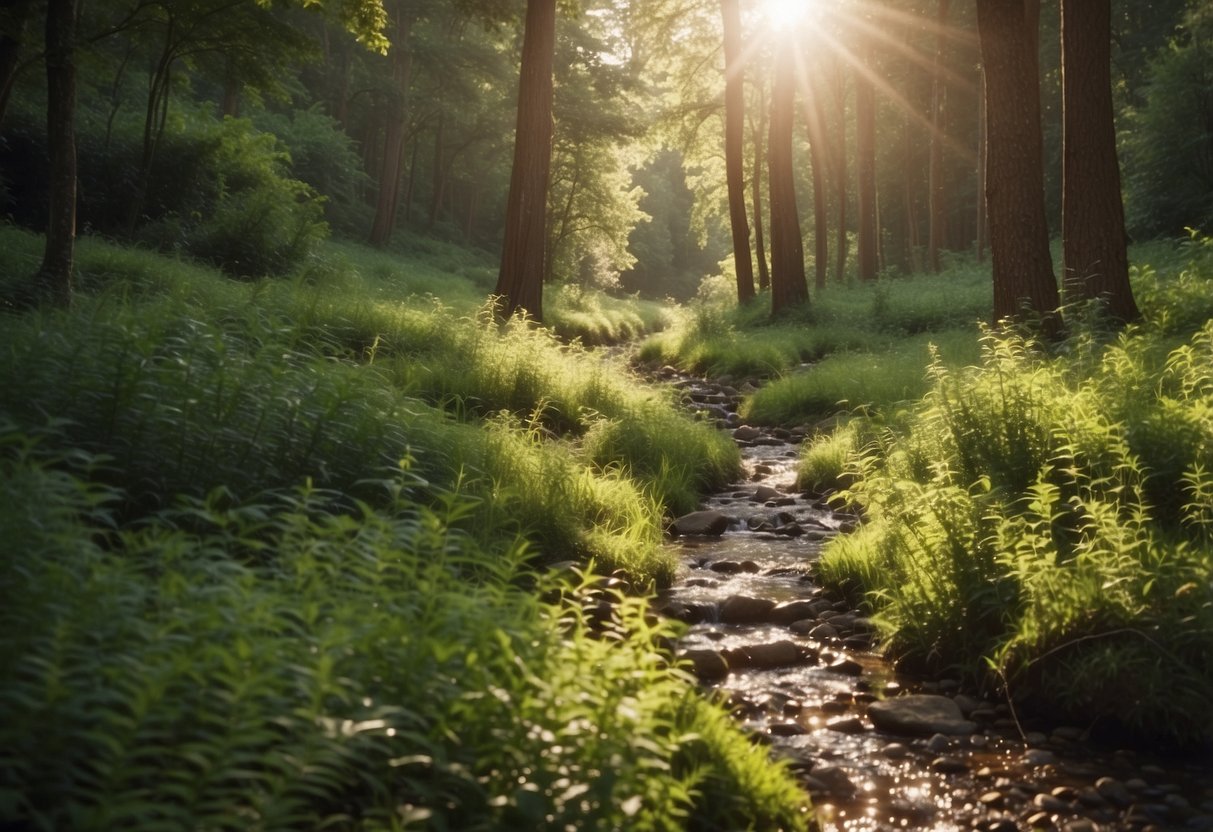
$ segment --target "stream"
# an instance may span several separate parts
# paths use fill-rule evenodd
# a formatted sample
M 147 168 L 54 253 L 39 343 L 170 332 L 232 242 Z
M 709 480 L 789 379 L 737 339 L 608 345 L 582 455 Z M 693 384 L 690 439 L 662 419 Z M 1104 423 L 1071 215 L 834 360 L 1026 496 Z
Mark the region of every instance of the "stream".
M 718 691 L 753 738 L 787 761 L 811 797 L 820 830 L 984 830 L 990 832 L 1036 829 L 1094 832 L 1100 830 L 1213 830 L 1213 767 L 1208 760 L 1155 759 L 1143 751 L 1095 746 L 1082 726 L 1048 724 L 1015 714 L 1007 703 L 985 701 L 966 694 L 955 680 L 903 678 L 874 649 L 874 630 L 862 613 L 828 596 L 814 581 L 813 565 L 827 539 L 852 529 L 857 521 L 795 491 L 796 449 L 806 430 L 761 429 L 737 425 L 738 390 L 682 376 L 667 368 L 657 375 L 681 389 L 688 405 L 731 431 L 742 450 L 747 479 L 705 500 L 702 511 L 676 521 L 674 542 L 681 564 L 675 582 L 660 598 L 661 611 L 690 625 L 678 651 L 692 662 L 703 687 Z

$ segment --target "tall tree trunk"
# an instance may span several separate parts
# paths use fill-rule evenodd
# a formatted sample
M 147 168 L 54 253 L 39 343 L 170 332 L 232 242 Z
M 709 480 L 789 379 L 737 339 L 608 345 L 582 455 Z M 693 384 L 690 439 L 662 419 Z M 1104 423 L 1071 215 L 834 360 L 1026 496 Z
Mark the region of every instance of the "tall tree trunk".
M 766 163 L 766 157 L 764 153 L 767 109 L 766 102 L 762 101 L 758 108 L 759 116 L 752 134 L 754 149 L 754 163 L 752 181 L 752 196 L 754 223 L 755 249 L 758 271 L 759 289 L 765 289 L 770 286 L 770 273 L 768 265 L 762 198 L 763 169 Z
M 514 156 L 505 222 L 503 251 L 496 289 L 498 314 L 507 317 L 520 308 L 537 321 L 542 320 L 542 287 L 543 283 L 546 203 L 552 151 L 552 111 L 556 0 L 527 0 L 526 17 L 520 79 Z
M 907 251 L 907 261 L 910 273 L 917 272 L 920 267 L 919 260 L 919 248 L 921 244 L 919 234 L 917 209 L 915 195 L 915 168 L 913 162 L 913 125 L 908 117 L 903 124 L 903 158 L 905 229 L 905 235 Z M 979 202 L 983 201 L 980 197 Z
M 229 117 L 235 118 L 239 116 L 242 84 L 235 70 L 234 62 L 229 57 L 225 73 L 223 94 L 219 112 L 220 118 Z
M 1140 317 L 1129 282 L 1124 218 L 1111 93 L 1110 60 L 1110 0 L 1063 0 L 1061 7 L 1063 114 L 1063 284 L 1067 301 L 1100 298 L 1111 316 L 1130 322 Z
M 863 50 L 862 67 L 857 69 L 855 75 L 856 97 L 855 109 L 856 117 L 856 149 L 858 217 L 857 262 L 859 279 L 866 281 L 876 279 L 878 266 L 878 240 L 876 192 L 876 138 L 875 117 L 876 105 L 874 84 L 867 74 L 871 69 L 870 48 L 865 46 Z
M 826 162 L 827 153 L 824 115 L 819 93 L 811 79 L 803 88 L 810 99 L 806 108 L 806 116 L 810 145 L 810 165 L 813 183 L 814 213 L 814 261 L 815 285 L 818 291 L 826 287 L 828 264 L 828 218 Z
M 849 246 L 847 230 L 848 174 L 847 163 L 846 104 L 845 75 L 840 68 L 836 68 L 834 94 L 838 133 L 834 142 L 835 156 L 833 181 L 837 206 L 837 237 L 835 257 L 835 280 L 841 283 L 846 281 L 846 268 Z
M 772 94 L 768 156 L 770 201 L 772 314 L 808 301 L 808 294 L 804 263 L 803 245 L 796 201 L 792 147 L 795 95 L 797 80 L 793 46 L 789 39 L 783 37 L 778 46 Z
M 48 220 L 43 261 L 34 279 L 33 290 L 34 298 L 65 306 L 71 303 L 76 220 L 77 178 L 74 127 L 76 84 L 74 58 L 77 0 L 48 0 L 46 16 L 45 45 L 46 49 L 48 154 L 50 163 Z
M 740 7 L 738 0 L 721 0 L 725 65 L 725 154 L 728 197 L 738 297 L 740 304 L 754 298 L 754 279 L 749 238 L 750 234 L 746 215 L 744 185 L 744 132 L 745 108 Z
M 930 223 L 928 246 L 928 260 L 930 271 L 938 273 L 941 267 L 940 254 L 947 238 L 947 198 L 944 171 L 944 144 L 945 118 L 948 90 L 943 71 L 943 52 L 946 41 L 945 27 L 949 9 L 949 0 L 938 0 L 936 44 L 932 68 L 931 126 L 928 188 Z
M 406 187 L 404 195 L 404 220 L 406 224 L 411 221 L 411 212 L 415 187 L 417 160 L 420 146 L 420 141 L 414 139 L 412 149 Z
M 445 149 L 444 145 L 445 133 L 445 112 L 439 112 L 438 121 L 435 132 L 432 165 L 432 181 L 431 198 L 428 216 L 427 230 L 432 230 L 439 214 L 446 187 L 446 168 L 444 160 Z
M 987 222 L 985 193 L 987 170 L 986 114 L 986 100 L 984 70 L 980 74 L 978 89 L 978 115 L 977 180 L 976 219 L 975 224 L 976 256 L 979 263 L 985 261 L 985 248 L 987 236 Z
M 0 125 L 2 125 L 7 106 L 18 74 L 21 67 L 20 54 L 24 42 L 26 25 L 34 6 L 33 0 L 10 0 L 0 4 Z
M 396 224 L 407 121 L 407 95 L 411 77 L 412 51 L 409 43 L 414 13 L 404 0 L 399 0 L 394 7 L 395 29 L 391 49 L 393 93 L 388 112 L 384 145 L 378 173 L 378 190 L 373 221 L 367 241 L 373 246 L 387 246 Z
M 987 110 L 987 171 L 986 192 L 992 257 L 995 320 L 1038 315 L 1048 331 L 1055 331 L 1059 297 L 1050 254 L 1043 185 L 1043 159 L 1037 59 L 1034 50 L 1037 34 L 1030 28 L 1023 0 L 976 0 L 978 28 L 985 79 Z

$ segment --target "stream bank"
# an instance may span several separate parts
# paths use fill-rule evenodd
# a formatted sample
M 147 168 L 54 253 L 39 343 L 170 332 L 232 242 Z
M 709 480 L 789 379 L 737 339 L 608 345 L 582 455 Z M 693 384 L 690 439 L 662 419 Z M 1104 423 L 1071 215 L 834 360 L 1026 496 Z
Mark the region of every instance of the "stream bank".
M 789 763 L 812 798 L 821 830 L 983 830 L 987 832 L 1039 829 L 1091 832 L 1102 830 L 1213 830 L 1213 767 L 1205 760 L 1168 760 L 1130 749 L 1095 746 L 1083 726 L 1055 725 L 1016 714 L 1008 703 L 982 700 L 961 690 L 957 680 L 913 678 L 897 674 L 875 648 L 875 630 L 862 612 L 828 595 L 814 579 L 814 564 L 828 538 L 851 530 L 859 521 L 795 490 L 796 447 L 810 431 L 740 426 L 736 414 L 744 390 L 752 389 L 692 378 L 665 367 L 652 375 L 681 389 L 687 406 L 731 431 L 742 452 L 747 478 L 706 499 L 700 511 L 677 520 L 670 529 L 681 564 L 674 584 L 659 598 L 660 611 L 690 626 L 679 647 L 704 686 L 723 698 L 751 735 Z

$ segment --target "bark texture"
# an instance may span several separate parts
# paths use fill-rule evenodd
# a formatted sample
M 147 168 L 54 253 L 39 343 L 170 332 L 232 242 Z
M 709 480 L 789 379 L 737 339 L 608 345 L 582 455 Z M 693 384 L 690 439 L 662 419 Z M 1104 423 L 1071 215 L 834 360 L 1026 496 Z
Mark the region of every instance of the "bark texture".
M 977 0 L 976 7 L 987 104 L 987 163 L 986 192 L 994 289 L 994 320 L 1038 316 L 1050 329 L 1054 326 L 1059 297 L 1050 254 L 1043 185 L 1043 158 L 1035 32 L 1031 28 L 1024 0 Z
M 556 7 L 556 0 L 528 0 L 527 5 L 519 93 L 514 156 L 505 222 L 503 251 L 496 289 L 498 315 L 508 317 L 521 308 L 537 321 L 542 320 L 542 287 L 545 262 L 545 223 L 547 192 L 551 166 L 553 77 Z
M 1063 143 L 1063 284 L 1067 301 L 1101 298 L 1109 315 L 1123 321 L 1133 321 L 1140 317 L 1129 282 L 1120 173 L 1117 159 L 1110 70 L 1111 17 L 1110 0 L 1063 0 L 1061 9 L 1062 29 Z
M 738 300 L 743 303 L 755 297 L 754 278 L 745 202 L 744 155 L 745 102 L 740 8 L 738 0 L 721 0 L 725 65 L 725 155 L 728 198 L 737 285 Z
M 77 160 L 74 125 L 76 90 L 74 54 L 76 19 L 76 0 L 49 0 L 46 13 L 47 118 L 49 169 L 49 209 L 43 262 L 35 277 L 33 289 L 37 298 L 65 306 L 71 303 L 77 192 Z
M 792 139 L 795 107 L 796 69 L 792 45 L 785 38 L 779 45 L 772 96 L 768 155 L 770 204 L 772 314 L 808 301 L 808 294 L 793 171 Z

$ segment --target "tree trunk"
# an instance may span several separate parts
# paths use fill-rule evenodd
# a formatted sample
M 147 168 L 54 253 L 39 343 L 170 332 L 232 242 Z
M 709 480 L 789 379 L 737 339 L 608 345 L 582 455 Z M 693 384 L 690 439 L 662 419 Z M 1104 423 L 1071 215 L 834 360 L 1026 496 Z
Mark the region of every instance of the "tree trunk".
M 754 279 L 749 238 L 750 234 L 746 215 L 744 185 L 744 76 L 742 60 L 741 18 L 738 0 L 721 0 L 725 62 L 725 153 L 728 197 L 739 304 L 754 298 Z
M 498 314 L 506 318 L 521 308 L 537 321 L 542 320 L 542 286 L 543 282 L 546 202 L 552 150 L 552 111 L 556 0 L 527 0 L 526 18 L 520 78 L 514 156 L 505 222 L 503 251 L 496 289 Z
M 25 34 L 25 28 L 34 4 L 32 0 L 10 0 L 0 5 L 0 125 L 2 125 L 7 106 L 18 74 L 21 67 L 20 56 Z
M 938 0 L 936 45 L 932 68 L 931 126 L 928 188 L 930 223 L 928 246 L 928 260 L 930 271 L 937 273 L 941 269 L 940 254 L 947 238 L 947 198 L 944 171 L 944 145 L 945 117 L 948 89 L 942 66 L 946 32 L 945 27 L 949 9 L 949 0 Z
M 1110 60 L 1110 0 L 1062 0 L 1061 9 L 1063 112 L 1063 214 L 1064 288 L 1067 301 L 1101 298 L 1110 316 L 1123 321 L 1133 321 L 1140 317 L 1129 282 L 1124 218 L 1111 93 Z
M 917 209 L 915 195 L 915 169 L 913 163 L 913 132 L 911 119 L 907 118 L 903 126 L 903 157 L 905 232 L 907 252 L 906 260 L 911 274 L 919 270 L 919 250 L 920 244 Z
M 412 52 L 408 42 L 413 21 L 412 12 L 403 1 L 395 5 L 395 30 L 391 48 L 392 68 L 394 87 L 387 117 L 385 140 L 378 173 L 378 190 L 375 207 L 375 213 L 368 239 L 371 246 L 387 246 L 395 227 L 399 200 L 407 117 L 407 97 L 411 74 Z
M 446 168 L 444 160 L 445 149 L 444 145 L 445 135 L 445 112 L 439 112 L 438 121 L 435 132 L 432 165 L 432 184 L 430 205 L 428 216 L 427 231 L 431 231 L 436 223 L 446 188 Z
M 815 285 L 818 291 L 826 287 L 828 264 L 828 219 L 826 161 L 828 151 L 825 138 L 824 114 L 818 91 L 811 80 L 804 85 L 805 94 L 811 97 L 806 111 L 810 148 L 810 165 L 813 183 L 814 213 L 814 259 Z
M 772 94 L 768 156 L 770 201 L 772 315 L 787 308 L 808 302 L 808 294 L 804 263 L 803 246 L 796 201 L 792 146 L 797 76 L 792 42 L 785 38 L 779 43 Z
M 976 219 L 975 224 L 976 256 L 979 263 L 985 262 L 985 248 L 987 236 L 987 222 L 985 192 L 987 170 L 986 115 L 986 103 L 984 69 L 980 74 L 978 89 L 978 117 L 977 180 Z
M 1035 71 L 1038 60 L 1032 49 L 1037 37 L 1029 26 L 1023 0 L 977 0 L 976 8 L 987 101 L 987 172 L 986 191 L 992 260 L 995 320 L 1038 316 L 1048 331 L 1056 331 L 1059 297 L 1050 254 L 1043 185 L 1043 159 L 1038 77 Z
M 856 97 L 855 101 L 858 204 L 858 235 L 857 242 L 859 279 L 865 281 L 873 280 L 877 277 L 878 261 L 878 239 L 876 193 L 876 138 L 875 117 L 876 105 L 874 84 L 867 74 L 870 69 L 870 48 L 864 47 L 862 65 L 855 73 Z
M 753 132 L 754 162 L 752 181 L 752 194 L 755 242 L 755 252 L 758 269 L 759 289 L 767 289 L 770 285 L 770 275 L 767 258 L 765 228 L 763 219 L 762 190 L 763 177 L 762 173 L 766 160 L 764 152 L 767 109 L 764 102 L 760 102 L 758 120 Z
M 848 174 L 847 163 L 845 74 L 837 68 L 835 78 L 834 93 L 838 132 L 834 145 L 835 151 L 834 180 L 837 216 L 837 238 L 835 258 L 836 282 L 845 282 L 849 243 L 847 233 Z
M 74 127 L 76 88 L 74 56 L 76 16 L 76 0 L 49 0 L 47 5 L 45 39 L 46 50 L 48 155 L 50 163 L 49 185 L 49 208 L 43 261 L 34 279 L 33 292 L 35 300 L 47 300 L 61 306 L 69 305 L 72 297 L 77 184 Z

